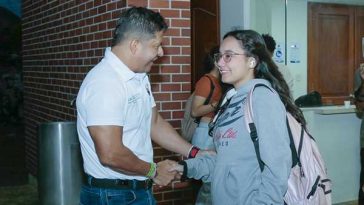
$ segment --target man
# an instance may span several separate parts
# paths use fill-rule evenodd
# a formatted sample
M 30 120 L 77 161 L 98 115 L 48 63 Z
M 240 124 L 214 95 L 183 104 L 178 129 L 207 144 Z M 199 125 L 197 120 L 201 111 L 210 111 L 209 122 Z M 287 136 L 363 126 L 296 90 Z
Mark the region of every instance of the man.
M 81 204 L 100 204 L 104 201 L 114 201 L 120 204 L 155 204 L 155 200 L 152 195 L 151 190 L 152 181 L 158 185 L 164 186 L 170 183 L 176 176 L 176 172 L 169 171 L 173 161 L 163 161 L 156 165 L 153 161 L 153 150 L 151 140 L 167 149 L 192 158 L 198 153 L 199 149 L 193 146 L 181 138 L 171 125 L 164 120 L 157 111 L 151 89 L 150 83 L 146 73 L 150 71 L 154 61 L 163 55 L 162 41 L 164 33 L 168 27 L 163 17 L 158 13 L 142 7 L 132 7 L 124 11 L 117 22 L 112 41 L 112 47 L 106 49 L 104 59 L 88 73 L 81 86 L 77 99 L 77 127 L 84 164 L 84 169 L 87 179 L 81 190 Z
M 287 83 L 287 84 L 289 87 L 292 96 L 293 93 L 293 90 L 294 80 L 292 75 L 287 66 L 281 64 L 277 64 L 279 71 L 282 73 L 283 77 Z M 267 48 L 271 55 L 272 56 L 273 56 L 275 48 L 276 48 L 276 43 L 272 36 L 271 36 L 268 34 L 262 34 L 262 36 L 265 42 Z
M 358 204 L 360 205 L 364 205 L 364 120 L 363 116 L 364 102 L 364 63 L 362 63 L 359 68 L 359 69 L 356 70 L 354 80 L 354 89 L 355 103 L 358 113 L 358 114 L 362 119 L 361 127 L 360 131 L 360 135 L 361 149 L 360 153 L 361 159 L 361 167 L 360 180 L 359 199 Z

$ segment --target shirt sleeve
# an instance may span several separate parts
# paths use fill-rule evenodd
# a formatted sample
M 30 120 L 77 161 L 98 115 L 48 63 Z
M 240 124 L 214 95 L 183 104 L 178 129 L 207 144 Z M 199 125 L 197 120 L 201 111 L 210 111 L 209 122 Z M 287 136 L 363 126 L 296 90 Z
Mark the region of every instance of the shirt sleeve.
M 213 177 L 214 169 L 215 165 L 216 157 L 215 155 L 204 155 L 191 159 L 185 160 L 185 161 L 187 165 L 187 177 L 189 178 L 193 178 L 198 180 L 200 179 L 204 182 L 211 182 Z
M 196 96 L 200 96 L 206 98 L 207 98 L 210 92 L 211 87 L 211 83 L 209 78 L 205 76 L 204 76 L 199 79 L 200 80 L 196 83 L 195 90 L 195 94 Z
M 253 104 L 254 102 L 253 110 L 255 122 L 259 139 L 259 145 L 261 158 L 265 166 L 263 171 L 261 174 L 262 180 L 258 190 L 250 195 L 247 204 L 283 204 L 283 198 L 288 186 L 287 184 L 292 163 L 289 137 L 286 122 L 286 109 L 278 96 L 266 88 L 262 87 L 255 88 L 253 95 Z
M 125 121 L 125 116 L 127 101 L 125 91 L 120 85 L 119 83 L 114 82 L 96 81 L 88 85 L 87 92 L 85 99 L 86 115 L 86 126 L 99 125 L 112 125 L 123 126 Z

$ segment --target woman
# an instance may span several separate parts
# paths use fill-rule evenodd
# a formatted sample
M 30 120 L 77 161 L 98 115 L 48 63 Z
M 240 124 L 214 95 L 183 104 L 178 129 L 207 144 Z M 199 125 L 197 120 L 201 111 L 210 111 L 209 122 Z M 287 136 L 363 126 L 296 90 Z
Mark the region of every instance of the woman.
M 215 46 L 209 52 L 204 59 L 204 70 L 206 74 L 200 78 L 196 84 L 194 93 L 194 97 L 192 103 L 192 108 L 191 113 L 192 117 L 200 119 L 198 127 L 196 129 L 192 138 L 192 144 L 202 149 L 215 150 L 213 143 L 212 137 L 208 135 L 209 129 L 208 125 L 214 116 L 217 105 L 221 97 L 222 89 L 220 83 L 220 74 L 218 69 L 214 63 L 214 54 L 219 53 L 219 47 Z M 211 205 L 210 183 L 203 183 L 201 187 L 197 196 L 195 205 Z M 209 102 L 205 103 L 209 96 L 210 98 Z
M 284 204 L 283 197 L 287 189 L 287 183 L 291 166 L 291 153 L 289 143 L 289 138 L 286 123 L 286 110 L 296 117 L 299 122 L 305 124 L 303 116 L 299 109 L 293 104 L 288 87 L 277 67 L 273 62 L 261 36 L 257 32 L 250 30 L 236 30 L 226 34 L 220 47 L 220 53 L 215 55 L 215 62 L 219 68 L 223 82 L 234 85 L 235 93 L 220 111 L 218 115 L 214 120 L 212 132 L 217 155 L 213 156 L 204 156 L 194 159 L 182 161 L 182 166 L 175 166 L 176 170 L 182 171 L 187 177 L 199 179 L 212 183 L 211 189 L 213 204 L 240 204 L 245 205 L 256 204 Z M 263 86 L 257 87 L 253 94 L 253 112 L 259 138 L 260 154 L 265 167 L 263 171 L 260 170 L 253 143 L 244 125 L 243 104 L 246 96 L 252 87 L 257 82 L 265 84 L 275 89 L 279 96 Z

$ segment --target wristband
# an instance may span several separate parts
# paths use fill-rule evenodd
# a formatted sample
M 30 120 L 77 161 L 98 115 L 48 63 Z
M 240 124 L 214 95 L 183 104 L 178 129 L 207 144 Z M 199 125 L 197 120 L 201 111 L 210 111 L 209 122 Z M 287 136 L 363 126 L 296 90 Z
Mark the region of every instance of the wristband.
M 189 158 L 195 158 L 197 154 L 200 150 L 201 149 L 195 146 L 192 146 L 189 152 L 188 157 Z
M 150 165 L 150 168 L 147 174 L 146 173 L 146 177 L 151 178 L 151 179 L 155 177 L 157 172 L 157 167 L 156 163 L 152 162 Z
M 181 161 L 179 162 L 178 163 L 178 164 L 183 166 L 183 173 L 182 173 L 180 181 L 183 182 L 187 179 L 187 165 L 185 161 Z

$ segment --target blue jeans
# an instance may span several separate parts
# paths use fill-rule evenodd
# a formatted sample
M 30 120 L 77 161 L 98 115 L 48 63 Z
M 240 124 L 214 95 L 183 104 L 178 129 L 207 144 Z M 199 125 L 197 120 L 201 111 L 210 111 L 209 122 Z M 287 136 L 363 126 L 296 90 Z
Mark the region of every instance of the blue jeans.
M 156 202 L 150 189 L 110 189 L 91 187 L 87 185 L 83 185 L 81 189 L 80 198 L 80 205 L 155 205 Z

